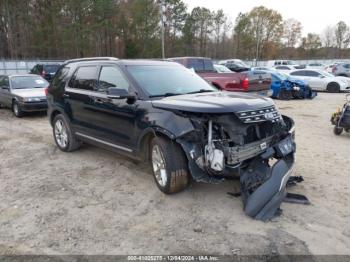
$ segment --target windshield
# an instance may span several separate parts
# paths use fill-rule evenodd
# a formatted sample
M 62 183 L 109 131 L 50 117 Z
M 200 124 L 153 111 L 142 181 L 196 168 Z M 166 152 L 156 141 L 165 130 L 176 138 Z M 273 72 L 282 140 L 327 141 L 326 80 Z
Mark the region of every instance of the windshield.
M 276 74 L 281 80 L 285 80 L 288 79 L 289 76 L 288 75 L 281 72 L 274 72 L 274 74 Z
M 334 75 L 330 73 L 327 72 L 327 71 L 318 72 L 324 76 L 329 77 L 334 77 Z
M 235 63 L 240 66 L 243 67 L 249 67 L 247 64 L 242 61 L 236 61 Z
M 44 68 L 45 71 L 49 73 L 54 73 L 58 70 L 59 66 L 60 65 L 45 65 Z
M 13 76 L 15 77 L 11 77 L 11 88 L 14 89 L 23 89 L 40 88 L 44 88 L 48 86 L 49 84 L 46 80 L 39 76 Z
M 215 69 L 220 73 L 232 73 L 232 71 L 225 66 L 221 65 L 214 65 Z
M 164 65 L 160 66 L 157 65 L 153 66 L 136 66 L 132 65 L 127 67 L 128 71 L 136 81 L 140 87 L 146 91 L 150 97 L 165 96 L 185 94 L 187 93 L 204 92 L 209 91 L 207 92 L 217 91 L 217 89 L 213 87 L 191 70 L 179 65 L 173 66 Z

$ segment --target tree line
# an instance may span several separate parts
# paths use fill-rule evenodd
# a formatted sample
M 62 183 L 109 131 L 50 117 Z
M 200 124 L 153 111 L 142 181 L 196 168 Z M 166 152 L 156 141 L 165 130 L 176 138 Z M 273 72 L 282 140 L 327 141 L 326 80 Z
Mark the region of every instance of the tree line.
M 321 34 L 311 33 L 302 36 L 302 26 L 300 22 L 292 18 L 284 19 L 278 11 L 261 6 L 257 7 L 246 13 L 240 13 L 235 20 L 231 22 L 223 10 L 213 11 L 203 7 L 196 7 L 190 11 L 182 0 L 26 0 L 0 0 L 0 58 L 27 59 L 33 58 L 60 59 L 95 56 L 114 56 L 122 58 L 161 58 L 161 40 L 162 24 L 164 29 L 165 55 L 169 57 L 180 56 L 204 56 L 220 59 L 226 58 L 257 59 L 261 60 L 277 58 L 296 59 L 337 58 L 346 58 L 350 56 L 350 29 L 342 20 L 333 26 L 327 26 Z

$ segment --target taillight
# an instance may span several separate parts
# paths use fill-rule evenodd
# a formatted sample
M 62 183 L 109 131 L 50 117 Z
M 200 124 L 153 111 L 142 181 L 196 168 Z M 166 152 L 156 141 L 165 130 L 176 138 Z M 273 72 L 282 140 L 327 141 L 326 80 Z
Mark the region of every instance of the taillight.
M 242 84 L 243 89 L 247 90 L 249 87 L 249 80 L 250 79 L 247 78 L 243 79 Z
M 333 66 L 332 69 L 332 73 L 335 73 L 336 69 L 337 69 L 336 66 Z
M 47 96 L 49 92 L 48 93 L 49 88 L 47 86 L 44 90 L 46 96 Z
M 46 75 L 46 71 L 44 70 L 43 70 L 41 75 L 44 76 Z

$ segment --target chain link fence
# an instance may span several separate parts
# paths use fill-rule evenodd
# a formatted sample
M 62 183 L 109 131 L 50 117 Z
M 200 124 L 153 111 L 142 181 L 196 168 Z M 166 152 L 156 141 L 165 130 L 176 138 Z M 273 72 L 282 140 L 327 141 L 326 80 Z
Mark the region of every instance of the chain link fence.
M 320 59 L 306 60 L 302 60 L 284 59 L 270 59 L 273 60 L 277 60 L 282 61 L 291 60 L 300 65 L 307 65 L 313 63 L 319 63 L 327 65 L 333 64 L 336 62 L 349 62 L 350 60 L 348 59 Z M 247 60 L 246 63 L 251 66 L 266 66 L 268 61 L 258 61 L 256 64 L 256 61 L 251 60 Z
M 0 75 L 20 74 L 24 74 L 29 73 L 30 70 L 37 64 L 45 63 L 46 64 L 54 64 L 61 63 L 64 61 L 62 60 L 7 60 L 1 59 L 0 62 Z

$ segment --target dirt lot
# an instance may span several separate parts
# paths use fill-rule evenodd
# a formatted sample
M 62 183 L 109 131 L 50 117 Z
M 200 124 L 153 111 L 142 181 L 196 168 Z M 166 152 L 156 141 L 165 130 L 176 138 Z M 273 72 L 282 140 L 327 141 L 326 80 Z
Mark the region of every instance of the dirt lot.
M 0 254 L 193 254 L 350 254 L 350 133 L 337 137 L 333 135 L 329 120 L 331 112 L 344 101 L 344 94 L 321 94 L 313 101 L 277 101 L 280 111 L 295 118 L 297 128 L 297 161 L 295 174 L 304 176 L 305 182 L 292 189 L 292 192 L 301 192 L 308 196 L 313 205 L 307 206 L 283 203 L 283 215 L 268 223 L 252 220 L 244 215 L 240 199 L 230 197 L 225 193 L 239 189 L 237 181 L 228 181 L 219 185 L 195 184 L 184 192 L 170 196 L 163 195 L 157 188 L 150 173 L 145 167 L 118 155 L 92 146 L 85 146 L 75 153 L 63 153 L 56 148 L 48 122 L 45 115 L 34 115 L 16 120 L 8 110 L 0 109 Z

